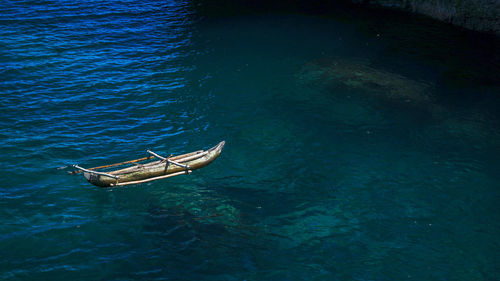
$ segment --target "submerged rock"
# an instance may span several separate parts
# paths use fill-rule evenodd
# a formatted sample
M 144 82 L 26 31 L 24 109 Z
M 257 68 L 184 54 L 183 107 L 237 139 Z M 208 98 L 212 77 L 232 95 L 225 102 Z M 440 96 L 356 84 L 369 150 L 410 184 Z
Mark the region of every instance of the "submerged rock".
M 347 88 L 359 92 L 366 93 L 382 101 L 394 103 L 428 111 L 433 114 L 439 113 L 442 109 L 434 103 L 432 95 L 433 89 L 431 84 L 413 80 L 399 74 L 390 72 L 370 66 L 368 62 L 357 60 L 335 59 L 334 60 L 316 61 L 310 62 L 304 65 L 297 76 L 298 80 L 302 83 L 323 87 L 329 89 Z
M 398 115 L 409 111 L 412 120 L 418 118 L 419 122 L 425 119 L 429 122 L 420 122 L 428 126 L 428 130 L 425 134 L 437 139 L 444 138 L 452 138 L 460 142 L 474 143 L 478 148 L 487 147 L 495 147 L 495 142 L 499 133 L 486 124 L 499 122 L 494 112 L 489 112 L 487 104 L 469 105 L 458 112 L 456 106 L 441 102 L 437 103 L 437 93 L 432 84 L 414 80 L 399 74 L 372 67 L 367 61 L 340 59 L 323 59 L 306 63 L 300 70 L 296 76 L 298 83 L 309 86 L 318 92 L 326 92 L 330 95 L 335 95 L 341 98 L 335 102 L 345 108 L 344 101 L 350 96 L 359 95 L 363 101 L 368 100 L 369 106 L 365 106 L 365 112 L 358 110 L 354 106 L 346 107 L 346 111 L 352 111 L 352 116 L 359 119 L 352 118 L 334 108 L 332 110 L 336 116 L 340 116 L 344 122 L 351 124 L 365 124 L 369 122 L 368 118 L 374 119 L 378 117 L 368 109 L 373 108 L 377 109 L 377 103 L 385 104 L 384 109 L 395 109 Z M 364 104 L 355 100 L 354 104 Z
M 196 189 L 191 188 L 187 189 L 178 189 L 163 193 L 159 195 L 159 199 L 160 205 L 153 208 L 156 210 L 163 210 L 164 214 L 177 215 L 181 221 L 204 224 L 217 224 L 223 227 L 228 226 L 233 226 L 238 225 L 240 216 L 239 211 L 230 203 L 228 199 L 218 196 L 214 196 L 208 191 L 198 190 L 198 186 Z
M 311 243 L 315 241 L 335 236 L 339 238 L 344 235 L 350 236 L 355 235 L 359 230 L 359 222 L 355 215 L 347 210 L 343 210 L 340 206 L 334 207 L 317 206 L 266 219 L 264 222 L 268 226 L 267 233 L 270 237 L 286 238 L 288 239 L 279 239 L 283 248 L 292 248 Z

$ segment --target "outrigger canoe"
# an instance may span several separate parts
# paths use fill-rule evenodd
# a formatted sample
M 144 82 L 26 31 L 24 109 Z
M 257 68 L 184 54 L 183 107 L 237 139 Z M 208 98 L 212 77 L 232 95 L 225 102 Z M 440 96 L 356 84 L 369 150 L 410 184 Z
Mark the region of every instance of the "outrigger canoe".
M 162 179 L 184 174 L 190 174 L 193 170 L 201 168 L 209 164 L 219 156 L 225 144 L 225 140 L 215 146 L 207 150 L 201 150 L 177 156 L 164 157 L 148 150 L 149 156 L 144 158 L 108 165 L 86 169 L 77 165 L 73 165 L 78 171 L 71 172 L 72 174 L 83 173 L 84 177 L 91 183 L 100 187 L 110 187 L 137 184 Z M 133 166 L 111 171 L 101 172 L 96 170 L 112 167 L 119 166 L 126 164 L 133 164 Z M 141 161 L 146 161 L 155 158 L 161 159 L 143 164 L 137 164 Z

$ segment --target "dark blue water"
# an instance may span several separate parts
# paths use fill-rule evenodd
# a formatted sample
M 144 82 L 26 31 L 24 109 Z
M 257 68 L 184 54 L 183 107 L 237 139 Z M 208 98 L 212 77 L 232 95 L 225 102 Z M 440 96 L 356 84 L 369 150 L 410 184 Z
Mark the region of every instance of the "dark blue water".
M 306 9 L 269 9 L 241 4 L 218 4 L 193 1 L 60 1 L 3 1 L 0 5 L 0 176 L 0 279 L 11 280 L 496 280 L 500 272 L 500 100 L 498 39 L 485 35 L 473 34 L 425 19 L 344 8 L 320 13 Z M 147 148 L 166 155 L 207 148 L 222 140 L 228 141 L 222 156 L 209 166 L 186 176 L 121 188 L 100 189 L 60 168 L 75 163 L 88 167 L 143 157 Z

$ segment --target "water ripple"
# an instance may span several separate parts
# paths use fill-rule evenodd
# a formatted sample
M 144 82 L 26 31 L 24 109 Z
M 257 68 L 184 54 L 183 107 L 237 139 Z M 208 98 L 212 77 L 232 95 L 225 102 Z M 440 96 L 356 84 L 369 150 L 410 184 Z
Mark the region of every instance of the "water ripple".
M 386 50 L 389 39 L 361 33 L 343 20 L 296 15 L 286 15 L 203 18 L 204 4 L 197 1 L 8 1 L 0 3 L 0 151 L 2 158 L 0 168 L 0 250 L 7 259 L 0 261 L 1 279 L 83 279 L 296 280 L 363 279 L 400 280 L 407 271 L 425 281 L 425 271 L 452 278 L 460 271 L 465 280 L 496 276 L 494 249 L 498 249 L 498 155 L 500 135 L 498 101 L 491 95 L 480 95 L 482 85 L 470 90 L 470 104 L 461 108 L 444 97 L 451 94 L 437 83 L 440 74 L 419 60 Z M 168 155 L 206 148 L 225 138 L 228 144 L 219 160 L 190 176 L 107 190 L 92 187 L 80 176 L 68 176 L 70 164 L 93 166 L 142 157 L 146 148 Z M 362 85 L 333 83 L 335 74 L 353 81 L 352 77 L 366 77 L 368 82 Z M 415 86 L 426 91 L 419 104 L 406 103 L 407 96 L 415 97 Z M 345 56 L 341 68 L 328 65 L 337 56 Z M 403 70 L 394 70 L 393 60 L 408 66 Z M 410 94 L 394 88 L 408 83 Z M 428 53 L 427 44 L 422 52 L 417 45 L 411 51 Z

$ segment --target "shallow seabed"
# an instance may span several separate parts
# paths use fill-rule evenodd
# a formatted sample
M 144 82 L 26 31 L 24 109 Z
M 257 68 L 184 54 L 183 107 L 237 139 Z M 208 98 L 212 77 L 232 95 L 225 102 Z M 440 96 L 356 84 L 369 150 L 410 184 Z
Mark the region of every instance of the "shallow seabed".
M 485 35 L 473 34 L 431 21 L 394 14 L 336 9 L 326 14 L 264 9 L 237 4 L 225 8 L 201 1 L 60 1 L 9 1 L 0 3 L 0 156 L 0 172 L 3 179 L 0 190 L 0 280 L 22 280 L 494 280 L 500 275 L 500 173 L 500 92 L 498 40 Z M 147 148 L 166 156 L 210 147 L 226 139 L 225 151 L 213 164 L 186 176 L 122 188 L 102 189 L 92 186 L 80 176 L 68 176 L 65 166 L 75 163 L 88 167 L 143 157 Z

